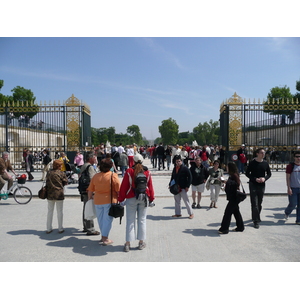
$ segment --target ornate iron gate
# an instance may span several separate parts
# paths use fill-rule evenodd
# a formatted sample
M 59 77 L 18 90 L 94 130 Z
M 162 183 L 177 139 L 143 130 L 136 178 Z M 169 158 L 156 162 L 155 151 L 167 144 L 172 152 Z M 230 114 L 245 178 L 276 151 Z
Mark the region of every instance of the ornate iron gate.
M 253 153 L 257 148 L 262 147 L 266 148 L 266 157 L 273 169 L 281 169 L 285 167 L 285 164 L 292 160 L 292 152 L 300 147 L 300 105 L 298 99 L 285 100 L 283 104 L 279 104 L 275 99 L 269 99 L 265 101 L 255 100 L 253 102 L 244 100 L 235 93 L 232 97 L 221 104 L 220 111 L 220 118 L 221 140 L 222 145 L 226 147 L 227 153 L 227 161 L 231 160 L 232 154 L 235 154 L 242 144 L 245 144 L 248 152 L 248 159 L 252 159 Z
M 73 159 L 77 150 L 85 150 L 91 147 L 91 115 L 89 107 L 72 95 L 71 97 L 61 104 L 60 101 L 48 104 L 46 103 L 38 105 L 25 102 L 20 105 L 15 103 L 5 103 L 0 109 L 0 150 L 10 152 L 10 159 L 16 169 L 20 168 L 23 157 L 23 151 L 26 147 L 34 154 L 36 161 L 36 166 L 38 169 L 41 164 L 39 153 L 45 148 L 50 149 L 51 157 L 54 158 L 56 152 L 65 151 L 69 158 Z

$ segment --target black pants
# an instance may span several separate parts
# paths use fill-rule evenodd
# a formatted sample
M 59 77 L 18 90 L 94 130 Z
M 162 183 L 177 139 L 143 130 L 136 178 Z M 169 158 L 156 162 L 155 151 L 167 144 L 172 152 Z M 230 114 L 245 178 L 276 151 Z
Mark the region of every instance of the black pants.
M 243 231 L 244 229 L 244 225 L 241 213 L 240 212 L 238 203 L 234 200 L 229 200 L 227 205 L 225 209 L 224 215 L 222 221 L 219 231 L 226 232 L 226 234 L 229 230 L 229 228 L 231 220 L 231 216 L 234 215 L 236 222 L 237 230 L 239 231 Z
M 249 182 L 250 199 L 251 203 L 252 219 L 254 223 L 258 223 L 261 222 L 260 215 L 262 208 L 262 203 L 265 190 L 265 184 L 255 184 L 251 182 Z
M 164 164 L 164 159 L 163 155 L 159 155 L 157 156 L 158 158 L 158 170 L 160 170 L 161 166 L 162 164 L 162 167 L 163 171 L 165 167 Z
M 82 217 L 83 223 L 83 230 L 87 232 L 94 232 L 95 230 L 94 225 L 94 221 L 92 220 L 87 220 L 84 218 L 84 214 L 85 206 L 88 200 L 88 195 L 86 194 L 81 194 L 81 200 L 83 203 L 83 213 Z

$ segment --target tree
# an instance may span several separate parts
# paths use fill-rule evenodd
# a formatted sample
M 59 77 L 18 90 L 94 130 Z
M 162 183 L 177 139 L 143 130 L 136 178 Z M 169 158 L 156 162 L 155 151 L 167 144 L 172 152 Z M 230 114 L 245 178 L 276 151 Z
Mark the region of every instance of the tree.
M 268 97 L 268 100 L 264 102 L 264 112 L 269 113 L 273 115 L 280 114 L 288 114 L 292 111 L 285 109 L 282 108 L 284 104 L 290 104 L 291 102 L 290 101 L 295 97 L 290 93 L 290 88 L 286 86 L 282 87 L 281 87 L 275 86 L 277 87 L 272 88 L 268 94 L 267 99 Z
M 7 96 L 0 93 L 0 105 L 2 106 L 6 106 L 4 105 L 9 103 L 11 106 L 13 102 L 16 107 L 24 107 L 24 110 L 22 110 L 18 112 L 14 112 L 15 117 L 19 117 L 20 115 L 25 113 L 31 118 L 39 112 L 39 107 L 35 102 L 36 98 L 31 90 L 20 86 L 17 86 L 10 91 L 14 93 L 10 96 Z M 1 80 L 0 81 L 0 91 L 3 86 L 5 81 Z
M 193 130 L 194 137 L 197 142 L 199 145 L 212 144 L 218 144 L 220 131 L 219 122 L 215 120 L 215 123 L 212 119 L 208 122 L 210 123 L 204 122 L 203 124 L 199 123 Z
M 171 118 L 170 118 L 166 120 L 163 120 L 161 125 L 158 128 L 162 138 L 164 144 L 166 145 L 170 144 L 173 145 L 177 143 L 178 139 L 179 126 L 178 125 L 176 122 L 176 121 Z
M 298 100 L 300 104 L 300 80 L 298 81 L 296 81 L 296 89 L 297 91 L 295 95 L 294 94 L 294 98 L 298 99 Z
M 132 143 L 136 143 L 137 145 L 141 145 L 143 143 L 143 139 L 138 125 L 132 125 L 127 127 L 127 132 L 132 138 Z

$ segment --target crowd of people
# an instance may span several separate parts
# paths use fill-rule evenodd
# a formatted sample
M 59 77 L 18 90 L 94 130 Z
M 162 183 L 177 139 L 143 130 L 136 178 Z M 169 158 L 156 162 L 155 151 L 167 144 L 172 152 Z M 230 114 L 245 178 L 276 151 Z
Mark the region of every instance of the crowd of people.
M 103 143 L 84 155 L 78 150 L 73 162 L 81 176 L 86 172 L 89 179 L 87 188 L 80 192 L 83 205 L 82 217 L 83 231 L 88 235 L 101 235 L 100 244 L 105 246 L 114 243 L 109 237 L 113 219 L 108 213 L 111 203 L 120 203 L 126 207 L 126 226 L 124 252 L 130 251 L 133 242 L 138 239 L 138 249 L 143 250 L 146 246 L 146 220 L 148 207 L 154 206 L 155 195 L 151 172 L 143 163 L 144 159 L 149 158 L 153 169 L 161 170 L 173 168 L 170 176 L 169 187 L 176 185 L 176 192 L 174 192 L 175 214 L 171 218 L 178 218 L 182 217 L 181 206 L 181 199 L 186 206 L 189 220 L 194 218 L 194 209 L 201 209 L 201 196 L 205 189 L 210 190 L 210 208 L 216 208 L 220 190 L 224 189 L 228 201 L 218 234 L 228 234 L 231 220 L 233 214 L 236 221 L 236 227 L 234 231 L 243 232 L 245 227 L 239 208 L 239 202 L 237 196 L 237 190 L 241 190 L 240 174 L 244 174 L 249 180 L 249 185 L 252 219 L 254 228 L 259 229 L 261 221 L 260 217 L 266 182 L 271 176 L 271 172 L 264 148 L 255 149 L 254 158 L 249 159 L 245 145 L 241 145 L 237 153 L 237 161 L 224 164 L 224 150 L 222 146 L 203 145 L 164 146 L 161 142 L 159 145 L 137 147 L 137 145 L 114 146 L 107 148 Z M 56 154 L 52 163 L 48 149 L 44 149 L 42 161 L 44 165 L 42 180 L 46 181 L 48 195 L 47 234 L 51 233 L 54 208 L 56 204 L 59 229 L 59 233 L 63 233 L 63 211 L 64 187 L 68 182 L 66 175 L 65 165 L 70 161 L 64 152 Z M 287 165 L 286 172 L 286 181 L 289 204 L 285 210 L 286 220 L 296 207 L 296 224 L 300 225 L 300 151 L 293 151 L 294 162 Z M 7 152 L 3 152 L 0 162 L 0 187 L 2 188 L 7 180 L 11 186 L 9 171 L 15 172 L 10 165 Z M 86 218 L 84 213 L 86 204 L 92 198 L 100 231 L 95 230 L 94 221 Z M 32 155 L 29 150 L 25 148 L 24 157 L 26 170 L 31 181 Z M 190 201 L 188 193 L 191 186 L 192 192 Z M 228 178 L 223 177 L 226 171 Z

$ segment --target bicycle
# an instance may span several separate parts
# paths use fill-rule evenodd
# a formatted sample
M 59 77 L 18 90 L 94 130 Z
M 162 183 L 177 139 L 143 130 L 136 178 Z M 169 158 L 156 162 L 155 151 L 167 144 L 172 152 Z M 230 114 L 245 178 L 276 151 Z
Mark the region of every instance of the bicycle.
M 22 176 L 17 177 L 13 175 L 12 177 L 14 178 L 14 182 L 10 189 L 6 191 L 2 191 L 0 194 L 0 198 L 3 200 L 7 200 L 11 192 L 13 196 L 15 201 L 19 204 L 26 204 L 30 202 L 32 198 L 32 194 L 31 190 L 27 187 L 22 185 L 26 183 L 26 174 L 25 177 L 20 177 Z M 12 193 L 13 189 L 15 191 Z

